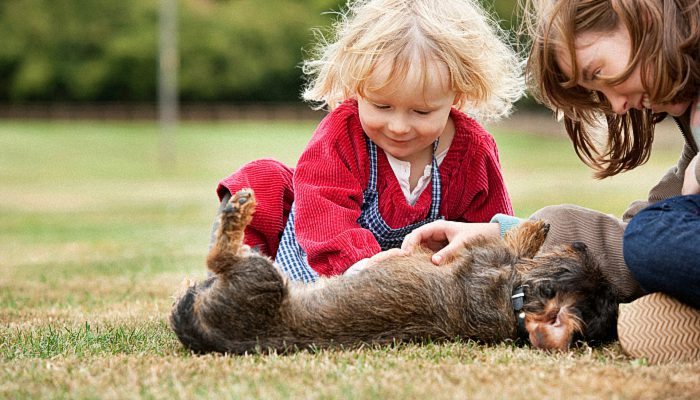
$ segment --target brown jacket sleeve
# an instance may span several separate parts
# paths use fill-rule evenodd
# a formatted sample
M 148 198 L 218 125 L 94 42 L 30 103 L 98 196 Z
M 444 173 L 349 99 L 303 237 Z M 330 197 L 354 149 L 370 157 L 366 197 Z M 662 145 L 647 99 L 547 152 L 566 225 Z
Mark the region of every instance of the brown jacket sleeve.
M 648 205 L 681 194 L 685 170 L 698 151 L 698 146 L 690 133 L 689 111 L 684 115 L 675 119 L 686 141 L 677 165 L 669 169 L 661 179 L 650 191 L 647 200 L 634 201 L 625 212 L 622 219 L 592 210 L 573 205 L 560 205 L 546 207 L 532 214 L 531 219 L 543 219 L 550 223 L 550 230 L 544 245 L 544 250 L 553 245 L 566 244 L 576 241 L 584 242 L 598 259 L 604 275 L 618 288 L 622 301 L 629 301 L 644 294 L 644 290 L 638 284 L 625 264 L 622 251 L 623 233 L 630 219 Z M 695 174 L 700 183 L 700 162 Z
M 681 194 L 684 172 L 689 163 L 696 154 L 690 145 L 686 145 L 676 166 L 670 168 L 660 181 L 650 190 L 648 199 L 633 202 L 624 214 L 622 219 L 596 211 L 573 205 L 564 205 L 548 206 L 532 214 L 531 219 L 543 219 L 550 223 L 550 229 L 543 250 L 558 244 L 567 244 L 577 241 L 584 242 L 599 261 L 604 274 L 617 288 L 621 297 L 621 301 L 629 301 L 640 296 L 645 293 L 636 281 L 625 264 L 622 251 L 622 244 L 623 234 L 629 220 L 641 210 L 652 203 Z
M 619 291 L 621 301 L 626 302 L 645 294 L 643 290 L 636 281 L 625 264 L 622 252 L 622 243 L 623 233 L 627 223 L 611 215 L 574 205 L 561 205 L 549 206 L 539 210 L 532 215 L 530 219 L 543 219 L 551 225 L 543 248 L 545 252 L 549 247 L 561 244 L 569 244 L 577 241 L 585 243 L 591 252 L 597 257 L 604 275 Z
M 685 171 L 693 157 L 697 154 L 692 148 L 690 144 L 686 144 L 679 160 L 676 166 L 670 168 L 658 183 L 651 189 L 647 200 L 639 200 L 632 203 L 623 215 L 623 220 L 627 222 L 642 209 L 651 204 L 671 197 L 681 195 Z

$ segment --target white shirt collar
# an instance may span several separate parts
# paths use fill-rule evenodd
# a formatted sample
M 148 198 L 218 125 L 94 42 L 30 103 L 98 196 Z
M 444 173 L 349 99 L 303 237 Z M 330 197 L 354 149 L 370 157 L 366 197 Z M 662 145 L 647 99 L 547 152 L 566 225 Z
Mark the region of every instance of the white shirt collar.
M 420 178 L 413 191 L 410 190 L 410 178 L 411 166 L 410 162 L 403 161 L 396 158 L 387 153 L 385 153 L 404 195 L 409 205 L 414 205 L 422 193 L 427 187 L 431 180 L 431 164 L 426 165 L 424 169 L 423 174 Z M 438 165 L 440 165 L 448 152 L 449 147 L 435 155 Z

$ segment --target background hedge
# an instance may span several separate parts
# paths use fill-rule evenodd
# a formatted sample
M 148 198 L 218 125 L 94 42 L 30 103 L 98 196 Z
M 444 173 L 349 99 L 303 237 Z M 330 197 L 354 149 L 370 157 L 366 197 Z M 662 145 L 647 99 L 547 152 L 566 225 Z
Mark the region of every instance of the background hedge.
M 39 101 L 79 102 L 122 101 L 154 102 L 157 92 L 158 0 L 3 0 L 0 4 L 0 102 L 7 103 Z M 325 12 L 339 9 L 345 0 L 179 0 L 178 40 L 180 61 L 179 80 L 180 99 L 185 102 L 293 101 L 298 99 L 302 80 L 299 64 L 313 41 L 312 27 L 328 27 L 334 15 Z M 487 7 L 498 11 L 508 28 L 515 0 L 483 0 Z

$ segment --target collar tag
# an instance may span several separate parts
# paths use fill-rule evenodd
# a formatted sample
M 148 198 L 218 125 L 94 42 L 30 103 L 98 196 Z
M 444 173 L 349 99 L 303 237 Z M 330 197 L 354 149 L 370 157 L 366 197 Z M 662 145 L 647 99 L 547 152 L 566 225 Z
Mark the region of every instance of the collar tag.
M 513 309 L 516 315 L 518 334 L 519 337 L 523 339 L 528 339 L 529 335 L 525 327 L 525 314 L 522 310 L 524 305 L 524 288 L 529 286 L 527 285 L 523 285 L 515 288 L 511 297 L 513 304 Z
M 511 298 L 513 301 L 513 307 L 516 312 L 521 310 L 523 308 L 524 302 L 524 289 L 527 285 L 523 286 L 519 286 L 515 288 L 513 294 Z

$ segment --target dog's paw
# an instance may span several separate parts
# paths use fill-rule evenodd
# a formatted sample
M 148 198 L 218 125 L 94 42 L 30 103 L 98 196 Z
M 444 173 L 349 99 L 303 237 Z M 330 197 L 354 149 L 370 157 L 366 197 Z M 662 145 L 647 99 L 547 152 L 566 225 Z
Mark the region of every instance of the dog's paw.
M 550 229 L 550 224 L 545 222 L 544 220 L 528 220 L 523 222 L 519 228 L 525 236 L 533 238 L 533 240 L 542 241 L 545 239 Z
M 244 229 L 250 221 L 255 210 L 256 203 L 254 194 L 252 189 L 245 188 L 240 190 L 232 196 L 225 208 L 222 211 L 222 226 L 225 231 L 236 230 L 240 230 Z
M 535 236 L 536 240 L 544 241 L 550 229 L 550 224 L 542 220 L 536 220 L 532 221 L 533 227 L 532 226 L 533 232 L 533 236 Z
M 224 210 L 224 212 L 228 213 L 232 213 L 243 212 L 252 205 L 254 206 L 255 200 L 253 189 L 245 188 L 240 190 L 232 196 Z

